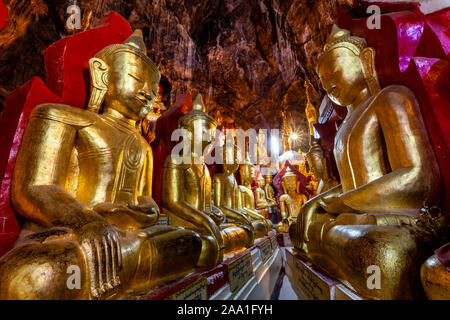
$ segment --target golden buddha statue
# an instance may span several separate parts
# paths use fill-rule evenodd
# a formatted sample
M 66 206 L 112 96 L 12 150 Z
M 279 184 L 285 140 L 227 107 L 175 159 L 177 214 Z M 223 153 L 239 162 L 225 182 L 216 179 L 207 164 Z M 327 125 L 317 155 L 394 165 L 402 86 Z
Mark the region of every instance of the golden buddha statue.
M 255 195 L 256 203 L 256 207 L 261 214 L 267 219 L 270 219 L 269 210 L 269 204 L 266 198 L 265 192 L 264 189 L 265 184 L 265 180 L 261 174 L 258 174 L 258 176 L 256 180 L 256 187 L 254 195 Z
M 310 138 L 310 149 L 306 155 L 306 158 L 310 167 L 313 177 L 310 182 L 312 191 L 314 191 L 314 195 L 320 194 L 330 189 L 338 184 L 338 182 L 330 173 L 328 167 L 327 162 L 320 144 L 320 139 L 316 139 L 314 125 L 318 122 L 318 118 L 316 109 L 311 102 L 309 92 L 310 86 L 305 80 L 305 84 L 307 101 L 305 112 L 307 118 Z
M 257 220 L 253 221 L 242 208 L 239 201 L 239 188 L 236 180 L 234 174 L 238 169 L 239 150 L 236 145 L 227 143 L 221 148 L 223 156 L 223 173 L 216 174 L 213 178 L 214 204 L 222 210 L 225 214 L 228 222 L 246 225 L 255 234 L 249 237 L 249 242 L 247 246 L 251 246 L 253 243 L 255 238 L 262 238 L 266 233 L 266 226 L 264 222 Z M 228 159 L 233 159 L 233 161 L 226 160 Z
M 193 102 L 193 110 L 178 120 L 178 127 L 183 130 L 188 137 L 183 137 L 190 145 L 190 151 L 187 158 L 181 161 L 172 154 L 167 158 L 164 165 L 162 198 L 164 210 L 170 215 L 172 225 L 183 226 L 196 231 L 200 234 L 202 242 L 202 249 L 198 267 L 214 266 L 221 262 L 224 254 L 243 249 L 252 242 L 253 232 L 248 226 L 224 223 L 226 218 L 222 211 L 212 204 L 211 191 L 211 178 L 203 156 L 209 143 L 206 138 L 213 139 L 216 126 L 216 121 L 204 112 L 205 108 L 200 93 Z M 194 146 L 200 142 L 200 148 Z
M 152 151 L 137 129 L 137 123 L 151 112 L 158 90 L 160 74 L 156 66 L 147 56 L 141 32 L 138 30 L 122 44 L 113 44 L 101 50 L 89 62 L 92 79 L 92 93 L 87 110 L 59 104 L 45 104 L 37 106 L 31 114 L 16 161 L 12 183 L 11 199 L 14 210 L 25 222 L 20 236 L 13 249 L 0 259 L 0 299 L 78 299 L 127 297 L 145 293 L 154 286 L 185 275 L 195 267 L 201 251 L 201 242 L 197 233 L 182 228 L 155 226 L 160 212 L 151 196 L 152 170 Z M 80 286 L 70 289 L 67 283 L 70 273 L 79 270 Z M 97 113 L 103 106 L 103 114 Z
M 269 208 L 272 212 L 273 213 L 277 213 L 278 209 L 278 207 L 274 189 L 272 185 L 273 181 L 273 177 L 271 173 L 267 173 L 263 175 L 265 181 L 264 190 L 267 201 L 268 202 Z
M 266 227 L 265 235 L 272 230 L 272 222 L 269 220 L 256 209 L 255 204 L 255 200 L 251 185 L 255 177 L 255 167 L 247 158 L 244 163 L 240 165 L 239 169 L 240 177 L 242 185 L 239 185 L 239 202 L 242 208 L 253 221 L 263 221 Z
M 368 298 L 395 299 L 412 298 L 422 293 L 418 273 L 420 265 L 428 256 L 427 236 L 416 227 L 419 211 L 425 201 L 431 204 L 438 202 L 441 194 L 441 180 L 438 166 L 427 135 L 418 104 L 412 92 L 406 87 L 395 85 L 380 89 L 375 68 L 375 49 L 366 46 L 366 41 L 334 26 L 316 66 L 322 84 L 332 101 L 348 108 L 348 113 L 335 138 L 334 153 L 342 183 L 308 201 L 301 209 L 296 222 L 292 224 L 289 231 L 295 248 L 308 259 L 354 289 L 357 293 Z M 381 285 L 379 289 L 367 288 L 369 266 L 377 266 L 380 271 Z
M 431 255 L 422 265 L 420 270 L 422 283 L 426 294 L 429 300 L 450 300 L 450 270 L 439 261 L 436 255 Z
M 296 174 L 288 166 L 286 172 L 282 178 L 282 186 L 285 193 L 281 196 L 279 200 L 280 204 L 280 212 L 283 220 L 276 225 L 276 229 L 278 233 L 286 233 L 289 231 L 289 227 L 299 214 L 300 210 L 304 203 L 308 200 L 306 196 L 299 192 L 299 182 Z

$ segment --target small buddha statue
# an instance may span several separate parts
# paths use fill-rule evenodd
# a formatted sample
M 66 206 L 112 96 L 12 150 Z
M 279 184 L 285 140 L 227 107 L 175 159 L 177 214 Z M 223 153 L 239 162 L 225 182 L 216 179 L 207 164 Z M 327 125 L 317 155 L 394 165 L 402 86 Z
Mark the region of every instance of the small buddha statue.
M 158 92 L 160 75 L 156 65 L 147 57 L 141 31 L 137 31 L 122 44 L 115 44 L 105 47 L 89 61 L 92 80 L 92 92 L 87 110 L 60 104 L 45 104 L 35 107 L 30 116 L 16 161 L 12 182 L 11 201 L 16 214 L 24 220 L 22 231 L 13 249 L 0 259 L 0 299 L 91 299 L 128 297 L 146 293 L 154 286 L 181 277 L 194 270 L 202 249 L 199 235 L 187 229 L 156 225 L 160 211 L 151 196 L 152 172 L 152 150 L 139 131 L 137 123 L 153 111 L 153 104 Z M 69 287 L 71 273 L 79 278 L 79 287 Z
M 272 184 L 273 184 L 273 177 L 271 173 L 263 175 L 263 176 L 265 180 L 264 190 L 266 195 L 266 198 L 269 203 L 270 206 L 276 206 L 277 203 L 275 195 L 275 191 Z
M 277 215 L 278 209 L 278 207 L 274 189 L 272 185 L 273 181 L 273 177 L 268 171 L 267 173 L 263 175 L 263 176 L 265 180 L 264 190 L 267 201 L 269 205 L 269 209 L 272 215 Z
M 303 204 L 308 200 L 306 196 L 299 192 L 299 182 L 296 174 L 288 166 L 286 171 L 282 178 L 282 186 L 285 194 L 281 195 L 279 200 L 280 204 L 280 212 L 283 220 L 276 225 L 276 229 L 278 233 L 285 233 L 289 232 L 289 227 L 295 220 L 298 215 Z
M 251 185 L 254 180 L 255 176 L 255 166 L 246 158 L 245 162 L 240 165 L 239 169 L 240 177 L 242 185 L 239 185 L 239 202 L 242 208 L 248 215 L 254 221 L 263 221 L 266 227 L 265 235 L 272 230 L 272 222 L 269 220 L 256 209 L 255 204 L 255 200 Z
M 380 89 L 375 68 L 375 50 L 367 46 L 365 39 L 350 35 L 349 31 L 340 29 L 334 26 L 316 66 L 323 87 L 332 101 L 348 108 L 348 113 L 335 138 L 334 151 L 341 183 L 307 202 L 301 209 L 296 221 L 291 226 L 289 232 L 293 243 L 298 252 L 364 297 L 378 299 L 404 299 L 419 296 L 422 292 L 419 276 L 420 265 L 429 255 L 428 236 L 415 226 L 424 201 L 432 205 L 438 203 L 441 193 L 441 181 L 439 169 L 429 141 L 419 106 L 412 92 L 406 87 L 395 85 Z M 378 266 L 380 273 L 381 285 L 379 289 L 372 289 L 367 286 L 369 266 Z
M 265 184 L 265 180 L 261 174 L 258 174 L 258 176 L 256 180 L 256 186 L 254 194 L 255 195 L 256 205 L 257 210 L 267 219 L 270 219 L 269 208 L 269 203 L 268 203 L 264 189 Z
M 226 216 L 228 222 L 246 225 L 249 229 L 253 231 L 253 236 L 249 238 L 249 243 L 246 247 L 253 245 L 254 239 L 263 237 L 266 233 L 266 226 L 264 222 L 257 220 L 252 221 L 252 220 L 242 208 L 240 204 L 239 192 L 239 188 L 236 180 L 234 174 L 239 168 L 238 159 L 240 158 L 239 153 L 239 149 L 236 145 L 228 143 L 223 147 L 221 148 L 223 155 L 223 172 L 213 176 L 214 204 L 222 210 Z M 234 159 L 231 161 L 227 160 L 229 159 Z
M 204 112 L 205 108 L 200 93 L 193 102 L 193 109 L 178 120 L 178 128 L 183 129 L 188 136 L 182 138 L 187 140 L 190 145 L 189 153 L 185 161 L 181 161 L 172 154 L 166 160 L 164 165 L 162 198 L 164 210 L 170 215 L 172 225 L 183 226 L 199 233 L 202 241 L 202 249 L 198 264 L 199 267 L 209 267 L 214 266 L 221 262 L 224 254 L 243 249 L 252 242 L 253 234 L 248 224 L 242 219 L 243 224 L 238 225 L 225 223 L 226 216 L 219 208 L 213 205 L 211 194 L 211 178 L 203 156 L 209 144 L 207 137 L 212 140 L 215 135 L 216 121 Z M 200 142 L 200 148 L 194 145 Z M 220 192 L 215 189 L 215 193 Z

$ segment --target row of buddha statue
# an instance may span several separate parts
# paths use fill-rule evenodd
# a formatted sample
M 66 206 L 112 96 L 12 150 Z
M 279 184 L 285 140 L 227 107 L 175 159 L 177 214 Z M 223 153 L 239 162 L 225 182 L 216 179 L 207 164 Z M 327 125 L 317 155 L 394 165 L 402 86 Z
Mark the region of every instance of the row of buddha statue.
M 221 263 L 226 255 L 251 247 L 256 239 L 266 236 L 273 228 L 268 214 L 277 206 L 270 176 L 258 176 L 255 194 L 251 185 L 255 178 L 255 166 L 249 162 L 238 165 L 239 149 L 233 144 L 226 144 L 221 148 L 222 157 L 236 161 L 223 161 L 223 172 L 211 177 L 202 154 L 196 154 L 195 141 L 203 141 L 201 152 L 210 144 L 203 136 L 212 138 L 217 122 L 206 113 L 200 95 L 194 100 L 192 110 L 178 120 L 178 127 L 188 133 L 192 144 L 189 155 L 193 161 L 180 163 L 172 154 L 166 159 L 163 170 L 161 214 L 170 216 L 170 225 L 157 225 L 161 210 L 152 198 L 153 153 L 150 147 L 137 128 L 140 121 L 149 114 L 158 95 L 160 74 L 155 64 L 148 58 L 141 33 L 137 31 L 123 43 L 111 45 L 101 50 L 89 62 L 93 86 L 87 110 L 59 104 L 43 104 L 34 108 L 25 131 L 14 169 L 11 191 L 11 206 L 23 222 L 21 233 L 13 248 L 0 259 L 0 299 L 104 299 L 133 297 L 148 293 L 152 288 L 182 277 L 201 268 L 209 268 Z M 419 291 L 416 274 L 429 254 L 433 236 L 421 230 L 419 215 L 423 203 L 437 204 L 441 191 L 440 174 L 414 94 L 403 86 L 379 87 L 374 64 L 375 50 L 367 46 L 365 40 L 335 26 L 318 61 L 317 71 L 323 86 L 332 101 L 348 108 L 348 113 L 335 138 L 334 153 L 339 173 L 340 183 L 330 177 L 318 144 L 314 139 L 308 157 L 313 172 L 320 180 L 318 188 L 320 194 L 309 200 L 299 192 L 297 176 L 288 168 L 282 182 L 285 193 L 279 198 L 282 220 L 275 229 L 289 233 L 296 252 L 366 298 L 414 298 Z M 381 269 L 382 287 L 374 291 L 366 286 L 367 268 L 374 264 Z M 68 270 L 80 270 L 79 287 L 68 286 Z M 239 169 L 241 184 L 236 183 L 235 174 Z
M 255 166 L 249 162 L 238 165 L 239 150 L 235 144 L 226 144 L 221 148 L 223 157 L 233 159 L 230 164 L 223 160 L 223 171 L 211 178 L 203 157 L 195 153 L 194 144 L 198 133 L 212 137 L 217 124 L 213 118 L 207 115 L 200 95 L 194 100 L 192 110 L 178 120 L 178 127 L 189 134 L 192 145 L 190 157 L 193 161 L 181 163 L 171 156 L 166 159 L 163 170 L 162 197 L 162 213 L 170 216 L 171 225 L 158 225 L 160 209 L 151 196 L 153 164 L 152 150 L 138 129 L 140 121 L 150 113 L 158 96 L 160 74 L 155 64 L 148 58 L 141 32 L 138 30 L 123 43 L 111 45 L 101 50 L 89 61 L 92 83 L 92 91 L 87 110 L 60 104 L 42 104 L 33 109 L 23 138 L 14 169 L 11 196 L 12 207 L 24 223 L 20 235 L 13 248 L 0 259 L 0 299 L 104 299 L 134 297 L 148 293 L 152 288 L 182 277 L 200 268 L 212 267 L 222 262 L 226 255 L 253 246 L 255 240 L 268 235 L 273 226 L 267 215 L 268 209 L 277 205 L 269 176 L 266 188 L 259 181 L 255 200 L 251 185 L 255 178 Z M 68 285 L 68 270 L 79 269 L 79 287 Z M 234 175 L 239 169 L 241 185 L 237 183 Z M 202 138 L 202 151 L 209 143 Z

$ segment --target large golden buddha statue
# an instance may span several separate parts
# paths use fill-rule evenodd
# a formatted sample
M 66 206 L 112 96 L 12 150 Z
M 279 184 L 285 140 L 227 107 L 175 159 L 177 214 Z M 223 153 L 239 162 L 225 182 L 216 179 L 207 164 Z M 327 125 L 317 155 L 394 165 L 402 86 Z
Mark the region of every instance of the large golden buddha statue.
M 248 156 L 244 163 L 240 164 L 239 170 L 241 182 L 242 183 L 239 187 L 239 202 L 243 211 L 245 211 L 250 218 L 254 221 L 261 221 L 265 223 L 266 229 L 265 235 L 272 230 L 272 222 L 266 218 L 260 211 L 256 209 L 254 195 L 252 190 L 251 185 L 255 177 L 255 166 L 249 161 Z
M 146 55 L 146 50 L 140 31 L 136 32 L 122 44 L 113 44 L 101 50 L 89 62 L 93 85 L 88 110 L 57 104 L 45 104 L 36 107 L 31 114 L 16 161 L 12 184 L 12 204 L 15 211 L 24 221 L 23 230 L 13 249 L 0 259 L 0 299 L 70 299 L 115 298 L 146 293 L 153 286 L 184 275 L 195 267 L 201 251 L 201 241 L 197 234 L 182 228 L 154 226 L 158 220 L 159 210 L 151 196 L 152 170 L 152 151 L 137 129 L 137 123 L 153 111 L 153 103 L 157 95 L 160 74 L 156 66 Z M 73 287 L 68 285 L 71 274 L 80 281 L 73 280 Z M 98 114 L 101 107 L 104 113 Z
M 247 226 L 224 223 L 226 217 L 222 211 L 213 205 L 211 191 L 211 178 L 203 156 L 209 144 L 207 137 L 211 140 L 214 136 L 216 121 L 204 112 L 204 107 L 201 95 L 197 95 L 193 103 L 193 109 L 178 121 L 178 127 L 183 130 L 186 136 L 182 138 L 187 140 L 190 145 L 188 157 L 182 161 L 172 154 L 165 160 L 163 178 L 163 207 L 170 216 L 173 225 L 187 227 L 196 231 L 201 235 L 202 243 L 202 250 L 198 266 L 203 267 L 216 265 L 222 261 L 224 254 L 243 249 L 250 244 L 253 237 L 252 231 Z M 199 142 L 200 148 L 195 146 Z
M 213 178 L 214 204 L 222 210 L 225 214 L 228 222 L 242 224 L 247 226 L 253 231 L 253 235 L 249 240 L 249 245 L 252 245 L 255 238 L 262 238 L 266 233 L 266 226 L 264 222 L 256 220 L 254 222 L 241 207 L 239 195 L 239 188 L 236 180 L 234 174 L 239 168 L 238 159 L 240 158 L 239 153 L 240 151 L 236 145 L 228 143 L 222 147 L 223 161 L 223 172 L 216 174 Z M 233 159 L 231 161 L 227 159 Z
M 425 201 L 431 204 L 436 203 L 441 195 L 441 185 L 440 174 L 414 94 L 406 87 L 395 85 L 380 89 L 374 64 L 375 50 L 367 46 L 365 40 L 335 26 L 325 46 L 316 68 L 323 86 L 332 101 L 348 108 L 348 113 L 335 138 L 334 153 L 342 183 L 308 201 L 302 208 L 296 222 L 290 227 L 290 235 L 295 247 L 310 260 L 344 282 L 364 297 L 390 299 L 411 298 L 421 293 L 419 273 L 420 264 L 429 256 L 427 237 L 416 225 L 420 209 Z M 369 266 L 379 267 L 381 283 L 380 288 L 370 289 L 367 285 Z
M 288 166 L 286 172 L 282 178 L 282 186 L 285 194 L 281 195 L 279 200 L 280 204 L 280 212 L 283 220 L 276 225 L 276 229 L 278 233 L 286 233 L 289 231 L 289 227 L 299 214 L 300 210 L 304 203 L 308 200 L 306 196 L 299 192 L 299 182 L 296 174 Z

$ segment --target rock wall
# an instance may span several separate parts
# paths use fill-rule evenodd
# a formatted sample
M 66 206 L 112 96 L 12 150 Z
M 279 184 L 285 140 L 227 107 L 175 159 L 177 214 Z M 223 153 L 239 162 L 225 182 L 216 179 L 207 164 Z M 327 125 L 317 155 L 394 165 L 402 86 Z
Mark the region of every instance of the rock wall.
M 167 100 L 173 100 L 178 94 L 201 91 L 209 112 L 214 117 L 219 111 L 226 125 L 248 128 L 259 127 L 280 128 L 282 123 L 282 109 L 292 128 L 300 133 L 306 132 L 306 120 L 304 115 L 305 97 L 304 81 L 311 83 L 313 103 L 318 104 L 323 94 L 313 67 L 327 34 L 327 27 L 335 21 L 335 7 L 340 4 L 351 4 L 352 0 L 215 0 L 205 1 L 183 0 L 83 0 L 77 1 L 59 0 L 5 0 L 10 18 L 6 27 L 0 34 L 0 103 L 8 93 L 35 75 L 43 77 L 45 73 L 42 52 L 47 46 L 63 37 L 88 29 L 95 25 L 106 12 L 113 10 L 123 15 L 134 28 L 142 28 L 149 51 L 149 55 L 158 65 L 164 77 L 163 85 L 167 94 Z M 81 29 L 74 31 L 66 29 L 67 7 L 75 3 L 81 7 Z M 301 135 L 296 147 L 307 150 L 308 139 L 306 135 Z

